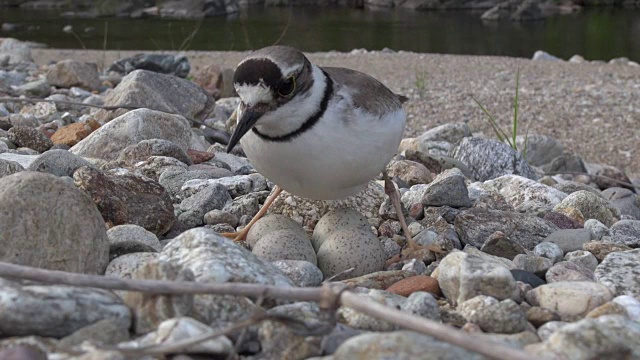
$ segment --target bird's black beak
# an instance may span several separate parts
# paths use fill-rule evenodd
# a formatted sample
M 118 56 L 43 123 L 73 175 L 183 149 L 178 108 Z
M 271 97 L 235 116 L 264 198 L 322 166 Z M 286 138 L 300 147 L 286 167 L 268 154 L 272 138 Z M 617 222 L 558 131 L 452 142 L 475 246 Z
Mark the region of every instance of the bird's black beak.
M 235 130 L 231 137 L 227 146 L 227 153 L 231 152 L 235 146 L 240 140 L 255 124 L 258 120 L 264 113 L 250 108 L 244 110 Z

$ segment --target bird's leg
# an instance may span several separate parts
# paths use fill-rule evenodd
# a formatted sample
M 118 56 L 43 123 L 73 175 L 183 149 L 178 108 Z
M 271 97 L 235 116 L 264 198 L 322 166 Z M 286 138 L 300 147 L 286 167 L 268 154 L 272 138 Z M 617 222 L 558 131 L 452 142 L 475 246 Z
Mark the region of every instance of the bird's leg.
M 405 219 L 402 209 L 402 205 L 400 199 L 399 193 L 396 188 L 393 182 L 388 175 L 386 171 L 384 171 L 383 174 L 385 192 L 389 197 L 392 204 L 397 214 L 398 219 L 400 223 L 406 239 L 410 250 L 413 251 L 417 250 L 420 248 L 413 240 L 407 225 Z
M 223 236 L 234 239 L 234 241 L 241 241 L 245 239 L 251 227 L 260 219 L 265 215 L 271 205 L 280 194 L 283 189 L 276 185 L 267 199 L 256 215 L 252 219 L 240 232 L 228 233 L 222 233 Z

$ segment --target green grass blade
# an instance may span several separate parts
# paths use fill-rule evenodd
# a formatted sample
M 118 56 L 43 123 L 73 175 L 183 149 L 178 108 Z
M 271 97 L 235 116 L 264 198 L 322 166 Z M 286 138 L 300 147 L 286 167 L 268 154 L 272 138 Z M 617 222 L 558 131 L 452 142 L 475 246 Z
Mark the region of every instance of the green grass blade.
M 486 114 L 490 124 L 491 125 L 499 140 L 499 141 L 504 142 L 506 141 L 509 145 L 509 146 L 513 147 L 513 145 L 510 140 L 508 135 L 499 126 L 496 121 L 493 117 L 481 103 L 472 96 L 472 98 L 481 109 Z

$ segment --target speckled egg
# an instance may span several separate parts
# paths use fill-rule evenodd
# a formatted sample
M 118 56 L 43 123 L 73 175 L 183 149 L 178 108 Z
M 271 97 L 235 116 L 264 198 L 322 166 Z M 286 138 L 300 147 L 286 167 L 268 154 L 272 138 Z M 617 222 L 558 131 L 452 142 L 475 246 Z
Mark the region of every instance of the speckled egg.
M 282 230 L 288 230 L 294 232 L 299 233 L 301 237 L 308 238 L 307 234 L 301 225 L 287 216 L 278 214 L 269 214 L 260 219 L 252 226 L 247 235 L 246 241 L 250 248 L 253 248 L 258 241 L 259 240 L 266 235 L 275 231 Z
M 355 277 L 383 270 L 384 265 L 386 258 L 384 249 L 382 244 L 374 234 L 367 229 L 355 228 L 338 230 L 331 233 L 322 244 L 317 255 L 317 260 L 318 266 L 324 275 L 325 279 L 350 268 L 354 267 L 353 271 L 339 276 L 334 280 L 341 280 Z
M 319 220 L 313 231 L 311 242 L 315 250 L 318 251 L 325 240 L 335 231 L 347 229 L 363 229 L 368 230 L 371 226 L 366 217 L 365 217 L 356 210 L 349 208 L 338 208 L 327 213 Z
M 252 252 L 259 257 L 267 261 L 286 260 L 302 260 L 307 261 L 315 265 L 317 264 L 316 255 L 306 233 L 303 236 L 298 230 L 277 230 L 268 233 L 260 238 L 253 247 Z

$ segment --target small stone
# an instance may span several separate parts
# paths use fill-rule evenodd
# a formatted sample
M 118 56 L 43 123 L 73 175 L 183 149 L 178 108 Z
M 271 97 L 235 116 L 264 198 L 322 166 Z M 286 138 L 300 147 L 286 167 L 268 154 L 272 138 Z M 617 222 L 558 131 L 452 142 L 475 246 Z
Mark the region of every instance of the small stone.
M 334 280 L 340 280 L 348 278 L 360 276 L 382 270 L 386 259 L 382 245 L 375 235 L 368 230 L 364 230 L 360 228 L 340 230 L 332 232 L 322 243 L 317 254 L 318 266 L 322 271 L 326 279 L 353 267 L 355 269 L 350 272 L 339 276 Z
M 552 267 L 553 263 L 549 258 L 534 255 L 518 254 L 514 259 L 514 264 L 516 267 L 518 269 L 530 272 L 540 277 L 544 277 L 548 270 Z
M 584 267 L 594 272 L 598 264 L 598 261 L 594 255 L 587 251 L 583 250 L 578 250 L 566 254 L 563 260 L 575 263 Z
M 91 64 L 73 60 L 63 60 L 48 68 L 46 76 L 47 82 L 54 86 L 65 88 L 69 88 L 73 86 L 78 86 L 90 90 L 96 90 L 101 84 L 96 64 Z
M 538 328 L 549 322 L 556 321 L 560 321 L 560 316 L 555 312 L 549 309 L 536 306 L 532 306 L 527 312 L 527 320 L 537 328 Z
M 71 147 L 75 145 L 100 127 L 100 123 L 92 119 L 86 122 L 74 123 L 60 128 L 55 132 L 51 138 L 52 144 L 58 145 L 62 144 L 67 145 Z
M 609 254 L 613 252 L 620 252 L 624 251 L 631 250 L 631 248 L 627 246 L 603 241 L 604 242 L 593 241 L 583 244 L 583 249 L 590 252 L 595 256 L 598 261 L 603 261 L 605 257 Z M 602 238 L 605 240 L 606 238 Z
M 107 318 L 84 327 L 69 335 L 61 339 L 57 346 L 64 348 L 70 348 L 74 346 L 81 345 L 84 341 L 89 341 L 95 344 L 106 345 L 114 345 L 129 340 L 129 323 L 117 319 Z
M 486 181 L 482 184 L 485 188 L 497 192 L 503 196 L 507 203 L 514 207 L 517 212 L 538 216 L 548 213 L 553 207 L 561 202 L 567 195 L 567 194 L 533 180 L 517 175 L 504 175 L 495 179 Z
M 424 261 L 419 260 L 414 258 L 415 259 L 411 259 L 402 266 L 402 270 L 411 271 L 415 272 L 417 274 L 421 275 L 426 273 L 427 269 L 425 264 Z
M 554 207 L 554 211 L 558 211 L 567 208 L 574 208 L 579 210 L 583 215 L 585 219 L 596 219 L 603 223 L 606 226 L 611 226 L 613 223 L 618 211 L 610 205 L 608 201 L 599 196 L 587 191 L 578 191 L 568 196 L 560 203 Z
M 459 143 L 463 138 L 472 136 L 472 132 L 467 123 L 460 122 L 458 123 L 448 123 L 434 127 L 426 131 L 419 136 L 416 141 L 420 143 L 431 141 L 445 141 L 454 144 Z
M 217 184 L 213 184 L 205 187 L 196 193 L 188 197 L 181 202 L 178 209 L 182 212 L 179 216 L 180 221 L 189 227 L 201 226 L 204 222 L 204 215 L 208 212 L 215 209 L 219 210 L 232 201 L 227 189 L 223 185 Z
M 213 184 L 204 181 L 198 186 L 193 188 L 188 192 L 184 192 L 183 189 L 184 185 L 191 180 L 199 180 L 216 179 L 231 176 L 232 174 L 229 170 L 220 168 L 205 170 L 188 170 L 184 167 L 177 168 L 172 166 L 159 174 L 158 182 L 170 193 L 172 197 L 179 200 L 194 194 L 203 188 Z
M 593 235 L 589 229 L 562 229 L 549 234 L 544 241 L 554 243 L 562 249 L 564 253 L 581 250 L 584 244 L 592 240 L 593 239 Z
M 625 308 L 627 316 L 633 321 L 640 322 L 640 300 L 634 297 L 627 295 L 620 295 L 613 299 L 614 303 L 621 305 Z
M 252 248 L 252 253 L 263 259 L 268 261 L 285 260 L 300 260 L 307 261 L 315 265 L 318 263 L 316 255 L 307 235 L 301 236 L 301 233 L 297 231 L 281 230 L 277 230 L 269 233 L 258 240 Z
M 38 97 L 43 98 L 47 96 L 51 93 L 51 88 L 48 82 L 44 79 L 32 81 L 27 83 L 16 87 L 15 90 L 19 93 L 17 94 L 25 95 L 29 97 Z
M 138 162 L 147 160 L 150 156 L 163 156 L 172 157 L 188 165 L 194 164 L 193 163 L 190 158 L 182 148 L 168 140 L 160 139 L 148 139 L 128 146 L 119 153 L 117 160 L 128 165 L 132 165 Z
M 620 220 L 611 226 L 609 230 L 611 241 L 615 243 L 625 245 L 634 248 L 640 247 L 640 220 Z
M 596 281 L 607 286 L 614 291 L 616 295 L 628 295 L 636 297 L 640 297 L 640 267 L 637 265 L 640 264 L 640 249 L 626 251 L 609 253 L 604 259 L 601 264 L 596 267 L 595 274 Z
M 602 192 L 603 197 L 608 200 L 613 206 L 617 208 L 622 215 L 627 215 L 637 220 L 640 220 L 640 202 L 638 199 L 637 194 L 629 189 L 617 187 L 610 187 Z
M 532 60 L 535 61 L 548 61 L 559 62 L 563 61 L 563 60 L 546 52 L 541 50 L 537 50 L 534 54 Z
M 130 224 L 114 226 L 106 232 L 109 238 L 110 248 L 109 252 L 111 260 L 112 259 L 125 254 L 141 252 L 159 252 L 162 247 L 156 235 L 137 225 Z
M 562 213 L 551 211 L 544 215 L 544 219 L 554 224 L 560 229 L 578 229 L 583 228 L 583 225 L 579 222 Z
M 407 301 L 402 304 L 400 308 L 401 311 L 436 321 L 441 321 L 440 309 L 436 300 L 432 294 L 428 292 L 418 291 L 408 296 Z
M 318 251 L 326 239 L 334 232 L 346 229 L 357 229 L 368 230 L 371 226 L 366 218 L 356 210 L 349 208 L 340 208 L 329 212 L 322 217 L 315 227 L 312 236 L 311 241 L 315 250 Z
M 556 244 L 552 242 L 548 242 L 544 241 L 534 247 L 533 254 L 539 256 L 545 257 L 551 259 L 554 264 L 562 260 L 564 255 L 564 251 Z
M 538 328 L 537 333 L 542 341 L 546 341 L 549 337 L 559 329 L 563 327 L 568 324 L 570 324 L 568 322 L 560 321 L 551 321 L 542 325 Z
M 546 274 L 546 281 L 550 283 L 568 281 L 595 281 L 593 271 L 581 265 L 568 261 L 561 261 L 551 267 Z
M 372 331 L 391 331 L 396 330 L 398 326 L 390 322 L 366 314 L 345 306 L 341 306 L 338 310 L 338 318 L 340 322 L 348 325 L 356 329 Z M 384 291 L 372 289 L 359 289 L 357 293 L 371 301 L 398 309 L 405 303 L 407 299 L 401 296 Z
M 549 136 L 538 134 L 527 134 L 526 136 L 520 135 L 516 137 L 516 144 L 518 149 L 526 149 L 526 154 L 525 159 L 530 165 L 537 166 L 541 166 L 550 163 L 555 158 L 563 154 L 564 150 L 562 143 Z
M 441 296 L 442 294 L 438 282 L 438 280 L 430 276 L 422 275 L 418 275 L 401 280 L 395 283 L 385 290 L 385 291 L 404 296 L 408 296 L 417 292 L 425 292 L 430 293 L 436 296 Z
M 546 281 L 532 273 L 527 271 L 516 269 L 512 269 L 511 272 L 514 278 L 517 282 L 521 282 L 529 285 L 533 288 L 546 284 Z
M 84 166 L 95 168 L 94 165 L 84 159 L 65 150 L 54 150 L 52 149 L 39 156 L 29 165 L 28 170 L 31 171 L 47 172 L 57 176 L 67 176 L 71 177 L 75 171 L 77 169 Z
M 593 235 L 594 240 L 601 240 L 604 236 L 608 236 L 610 235 L 609 230 L 606 226 L 599 221 L 595 219 L 590 219 L 586 221 L 585 220 L 584 227 L 586 229 L 590 229 Z
M 427 184 L 433 181 L 433 176 L 429 170 L 423 165 L 417 162 L 408 160 L 400 160 L 396 161 L 393 161 L 388 168 L 388 174 L 391 179 L 397 177 L 406 183 L 409 187 L 418 184 Z
M 19 163 L 12 161 L 1 159 L 0 160 L 0 178 L 25 170 Z
M 188 151 L 187 149 L 187 154 L 191 160 L 193 164 L 198 164 L 206 162 L 214 158 L 215 154 L 210 152 L 194 150 L 193 149 L 189 149 Z
M 527 317 L 524 311 L 518 305 L 515 301 L 508 299 L 479 309 L 475 315 L 473 322 L 477 323 L 484 331 L 492 333 L 514 334 L 526 330 L 527 326 Z
M 213 209 L 204 215 L 204 220 L 205 224 L 209 225 L 224 224 L 228 224 L 235 228 L 238 223 L 238 218 L 234 215 L 228 212 L 221 210 L 217 209 Z
M 448 206 L 456 208 L 463 207 L 470 207 L 471 203 L 469 198 L 464 175 L 459 169 L 455 168 L 444 171 L 440 174 L 431 182 L 426 190 L 422 199 L 423 206 Z
M 23 126 L 15 126 L 8 130 L 8 139 L 19 147 L 24 147 L 32 149 L 41 153 L 46 151 L 53 146 L 52 141 L 39 131 L 34 128 Z
M 323 279 L 323 275 L 319 268 L 313 264 L 307 261 L 297 260 L 279 260 L 271 262 L 281 271 L 298 287 L 313 287 L 320 286 Z
M 307 235 L 306 231 L 296 222 L 287 216 L 278 214 L 268 214 L 256 222 L 250 229 L 245 240 L 251 249 L 262 238 L 272 232 L 281 230 L 285 230 L 298 233 L 300 237 L 306 237 Z
M 542 285 L 528 292 L 525 299 L 532 305 L 547 308 L 558 313 L 561 317 L 563 321 L 574 321 L 583 318 L 588 312 L 601 305 L 609 301 L 613 298 L 613 294 L 606 286 L 592 282 L 567 282 L 566 281 Z
M 516 243 L 512 241 L 503 233 L 499 231 L 492 233 L 487 240 L 482 246 L 480 250 L 484 252 L 492 255 L 501 257 L 513 260 L 517 255 L 526 253 L 526 249 Z

